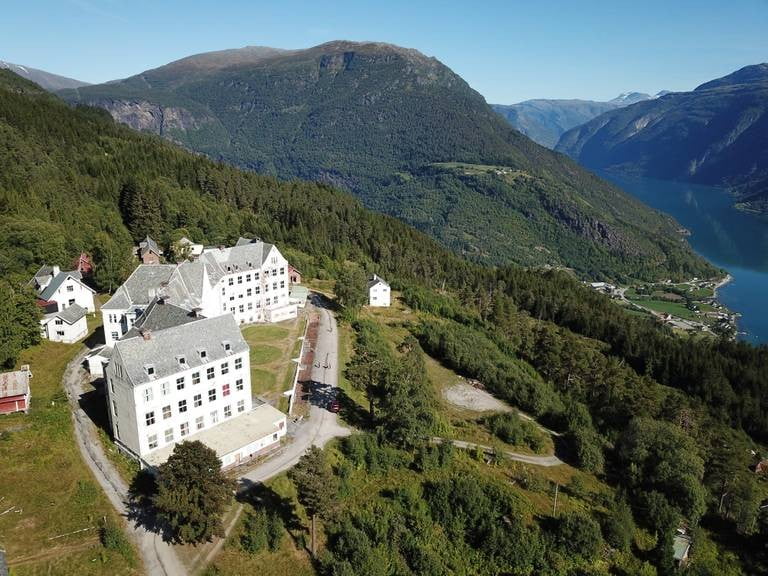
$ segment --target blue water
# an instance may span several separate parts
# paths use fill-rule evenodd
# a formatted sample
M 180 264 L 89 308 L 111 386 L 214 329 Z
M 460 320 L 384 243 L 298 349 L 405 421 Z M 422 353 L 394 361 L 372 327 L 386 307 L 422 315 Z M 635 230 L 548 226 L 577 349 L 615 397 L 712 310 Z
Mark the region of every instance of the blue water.
M 692 233 L 688 240 L 694 250 L 717 266 L 726 269 L 735 279 L 718 291 L 719 300 L 730 309 L 741 314 L 737 328 L 744 333 L 740 337 L 753 343 L 768 343 L 768 311 L 765 306 L 768 295 L 768 219 L 746 214 L 733 208 L 733 198 L 722 188 L 642 178 L 630 178 L 607 173 L 602 175 L 647 204 L 671 215 L 683 226 Z

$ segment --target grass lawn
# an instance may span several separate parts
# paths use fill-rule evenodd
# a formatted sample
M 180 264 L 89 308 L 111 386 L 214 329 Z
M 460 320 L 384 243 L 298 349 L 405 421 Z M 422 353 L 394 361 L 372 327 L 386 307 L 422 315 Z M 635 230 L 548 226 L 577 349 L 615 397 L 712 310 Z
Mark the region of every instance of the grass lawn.
M 257 324 L 244 327 L 242 333 L 250 347 L 252 390 L 254 395 L 282 409 L 287 410 L 287 399 L 281 394 L 291 386 L 296 366 L 292 359 L 298 356 L 300 345 L 299 337 L 303 334 L 305 325 L 305 316 L 301 313 L 298 319 L 282 322 L 278 324 Z
M 0 513 L 14 506 L 13 511 L 0 516 L 0 546 L 4 547 L 13 574 L 76 574 L 80 575 L 113 574 L 139 574 L 141 568 L 134 550 L 124 556 L 115 551 L 105 549 L 99 542 L 97 524 L 104 515 L 120 522 L 99 486 L 82 460 L 75 441 L 69 404 L 61 386 L 62 375 L 67 364 L 78 352 L 81 346 L 55 343 L 44 340 L 41 344 L 23 352 L 18 364 L 29 364 L 33 373 L 31 412 L 27 415 L 14 415 L 0 418 Z M 85 531 L 53 539 L 58 536 L 85 529 Z
M 634 303 L 651 310 L 661 313 L 667 313 L 677 317 L 689 320 L 700 320 L 696 313 L 686 308 L 683 304 L 661 300 L 635 300 Z

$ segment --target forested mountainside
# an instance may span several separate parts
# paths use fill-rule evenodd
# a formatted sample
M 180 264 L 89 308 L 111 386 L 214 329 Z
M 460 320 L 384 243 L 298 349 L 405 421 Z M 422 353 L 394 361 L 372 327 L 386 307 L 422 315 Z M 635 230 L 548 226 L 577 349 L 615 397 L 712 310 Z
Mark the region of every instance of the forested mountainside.
M 630 92 L 608 101 L 600 101 L 573 99 L 533 99 L 509 105 L 493 104 L 492 108 L 501 115 L 517 130 L 543 146 L 554 149 L 563 133 L 592 119 L 608 111 L 652 98 L 647 94 Z
M 92 251 L 95 268 L 93 281 L 102 289 L 117 285 L 131 269 L 131 244 L 148 232 L 165 244 L 182 232 L 203 243 L 227 243 L 244 234 L 275 242 L 307 276 L 346 278 L 352 268 L 384 274 L 421 319 L 406 326 L 428 353 L 462 374 L 481 379 L 494 393 L 563 431 L 563 456 L 587 474 L 595 474 L 611 486 L 610 492 L 568 485 L 581 510 L 556 517 L 534 515 L 532 502 L 491 468 L 449 468 L 449 455 L 427 445 L 410 430 L 383 425 L 383 436 L 357 435 L 340 447 L 345 459 L 334 472 L 343 484 L 360 471 L 380 488 L 399 481 L 395 491 L 369 491 L 364 499 L 348 502 L 329 534 L 328 553 L 320 562 L 342 574 L 376 574 L 374 567 L 393 564 L 404 574 L 486 573 L 547 574 L 579 573 L 674 574 L 672 535 L 681 522 L 689 524 L 698 544 L 689 574 L 765 574 L 765 540 L 768 528 L 758 510 L 767 486 L 750 468 L 768 434 L 767 349 L 734 342 L 680 338 L 651 320 L 630 316 L 606 297 L 588 289 L 564 272 L 528 270 L 514 266 L 487 268 L 462 259 L 419 232 L 394 219 L 365 210 L 357 200 L 324 184 L 281 181 L 214 162 L 114 123 L 104 111 L 88 108 L 71 109 L 30 82 L 0 71 L 0 290 L 21 294 L 28 275 L 44 262 L 68 265 L 81 250 Z M 392 358 L 394 376 L 408 372 L 409 394 L 426 417 L 430 411 L 417 343 L 404 342 L 404 361 Z M 356 370 L 364 376 L 386 366 L 374 329 L 358 324 Z M 7 336 L 22 328 L 2 314 L 2 361 L 14 361 Z M 417 414 L 419 434 L 430 433 L 430 420 Z M 529 475 L 525 485 L 532 491 L 536 479 Z M 16 301 L 2 297 L 4 309 Z
M 60 93 L 70 102 L 97 105 L 133 128 L 153 132 L 217 160 L 277 177 L 319 180 L 354 193 L 366 207 L 397 217 L 434 237 L 458 253 L 483 263 L 569 266 L 588 276 L 707 276 L 714 271 L 689 251 L 674 222 L 582 169 L 572 161 L 539 146 L 515 131 L 486 104 L 483 98 L 443 64 L 416 51 L 385 44 L 334 42 L 306 50 L 286 51 L 252 48 L 193 56 L 121 81 Z
M 691 92 L 671 93 L 657 99 L 638 103 L 629 107 L 608 112 L 564 134 L 556 147 L 589 168 L 618 171 L 663 179 L 689 181 L 704 184 L 732 186 L 738 192 L 742 207 L 765 213 L 768 190 L 768 64 L 759 64 L 741 69 L 727 76 L 701 85 Z
M 89 85 L 88 83 L 55 74 L 41 70 L 0 60 L 0 69 L 7 69 L 23 77 L 36 83 L 46 90 L 53 92 L 60 90 L 76 88 Z

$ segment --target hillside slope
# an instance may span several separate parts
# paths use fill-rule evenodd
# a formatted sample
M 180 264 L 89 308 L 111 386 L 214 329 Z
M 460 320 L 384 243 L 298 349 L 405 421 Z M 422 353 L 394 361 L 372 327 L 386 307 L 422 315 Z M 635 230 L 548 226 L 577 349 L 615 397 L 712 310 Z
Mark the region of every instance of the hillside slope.
M 416 51 L 385 44 L 334 42 L 306 50 L 283 51 L 255 48 L 198 55 L 117 82 L 61 93 L 68 101 L 99 106 L 133 128 L 153 132 L 218 160 L 282 178 L 303 178 L 323 181 L 353 192 L 368 207 L 396 217 L 432 235 L 460 254 L 488 263 L 516 262 L 527 265 L 568 265 L 589 276 L 660 276 L 701 275 L 706 266 L 692 255 L 679 236 L 675 223 L 578 167 L 575 163 L 539 146 L 512 129 L 466 83 L 443 64 Z
M 88 85 L 88 83 L 55 74 L 41 70 L 24 66 L 3 61 L 0 61 L 0 69 L 7 69 L 24 78 L 36 83 L 46 90 L 52 92 L 67 89 L 72 89 Z
M 620 96 L 609 101 L 601 101 L 570 99 L 533 99 L 510 105 L 493 104 L 492 108 L 501 115 L 517 130 L 543 146 L 554 149 L 562 134 L 574 127 L 581 125 L 608 111 L 652 98 L 647 94 L 632 92 Z
M 746 67 L 720 79 L 702 85 L 690 92 L 674 93 L 622 109 L 608 112 L 591 121 L 564 134 L 556 147 L 590 168 L 622 171 L 662 179 L 683 180 L 704 184 L 732 186 L 739 192 L 747 208 L 754 194 L 755 209 L 765 209 L 764 197 L 768 188 L 768 63 Z

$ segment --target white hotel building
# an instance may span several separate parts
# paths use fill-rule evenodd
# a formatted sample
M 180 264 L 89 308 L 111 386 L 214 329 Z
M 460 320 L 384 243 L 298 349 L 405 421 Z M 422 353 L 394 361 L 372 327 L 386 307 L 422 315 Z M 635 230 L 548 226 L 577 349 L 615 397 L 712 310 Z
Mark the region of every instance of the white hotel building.
M 240 331 L 241 323 L 274 322 L 296 317 L 297 305 L 289 301 L 288 263 L 274 245 L 249 241 L 234 247 L 205 250 L 196 261 L 172 265 L 140 265 L 102 308 L 106 341 L 105 349 L 89 360 L 91 367 L 102 368 L 102 360 L 109 360 L 104 372 L 110 420 L 115 440 L 121 448 L 139 460 L 142 466 L 157 466 L 167 459 L 177 441 L 199 440 L 216 451 L 224 467 L 236 465 L 278 441 L 286 434 L 286 415 L 267 404 L 254 405 L 251 390 L 249 348 Z
M 289 301 L 288 262 L 274 245 L 255 241 L 233 247 L 206 249 L 196 261 L 172 265 L 140 265 L 102 308 L 106 346 L 110 347 L 128 331 L 155 297 L 164 295 L 172 304 L 191 310 L 197 310 L 202 316 L 211 317 L 231 313 L 238 324 L 261 322 L 276 322 L 297 317 L 297 306 Z
M 266 404 L 253 407 L 251 392 L 249 348 L 231 314 L 205 318 L 158 298 L 151 303 L 134 327 L 115 343 L 105 375 L 110 421 L 116 443 L 146 466 L 157 466 L 168 458 L 177 442 L 185 440 L 199 440 L 216 451 L 224 467 L 236 465 L 278 441 L 286 432 L 286 415 Z

